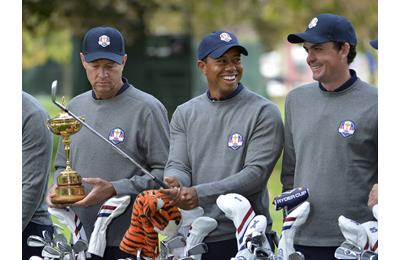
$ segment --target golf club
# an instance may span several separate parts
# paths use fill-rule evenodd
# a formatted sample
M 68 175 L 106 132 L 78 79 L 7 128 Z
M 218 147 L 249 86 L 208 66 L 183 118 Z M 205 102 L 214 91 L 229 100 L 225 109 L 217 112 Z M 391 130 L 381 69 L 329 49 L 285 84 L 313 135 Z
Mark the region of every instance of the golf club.
M 378 254 L 377 254 L 374 252 L 367 250 L 368 251 L 363 251 L 361 255 L 360 260 L 378 260 Z
M 41 237 L 36 235 L 32 235 L 27 238 L 27 245 L 31 247 L 44 247 L 46 245 L 46 241 Z
M 189 256 L 200 255 L 208 252 L 208 248 L 206 244 L 204 243 L 200 243 L 190 248 L 187 252 L 187 256 Z
M 42 253 L 42 257 L 46 258 L 50 258 L 52 259 L 57 258 L 64 259 L 62 258 L 61 257 L 61 251 L 56 248 L 54 248 L 48 245 L 47 245 L 43 248 Z
M 258 247 L 256 248 L 255 248 L 253 253 L 256 257 L 256 259 L 263 260 L 267 260 L 274 259 L 274 256 L 272 251 L 266 248 Z
M 72 247 L 72 248 L 75 253 L 77 253 L 87 250 L 88 246 L 88 244 L 85 240 L 79 239 Z
M 289 255 L 289 260 L 303 260 L 305 259 L 304 255 L 300 252 L 296 251 L 298 252 L 293 253 Z
M 68 110 L 64 105 L 56 101 L 56 96 L 57 84 L 58 84 L 57 80 L 54 80 L 51 87 L 51 94 L 52 102 L 79 122 L 93 133 L 109 144 L 120 154 L 131 162 L 147 175 L 155 182 L 163 188 L 166 189 L 170 188 L 167 184 L 158 179 L 154 176 L 147 170 L 132 158 L 119 148 L 95 130 L 81 119 Z

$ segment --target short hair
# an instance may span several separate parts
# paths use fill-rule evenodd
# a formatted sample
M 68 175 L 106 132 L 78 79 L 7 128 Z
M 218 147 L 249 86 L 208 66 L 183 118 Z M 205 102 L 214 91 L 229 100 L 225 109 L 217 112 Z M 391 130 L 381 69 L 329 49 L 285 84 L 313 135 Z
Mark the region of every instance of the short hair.
M 347 56 L 347 63 L 350 64 L 354 61 L 354 57 L 355 58 L 357 53 L 356 50 L 356 46 L 354 45 L 349 44 L 350 46 L 349 52 Z M 334 43 L 334 47 L 339 51 L 345 43 L 346 42 L 332 42 Z

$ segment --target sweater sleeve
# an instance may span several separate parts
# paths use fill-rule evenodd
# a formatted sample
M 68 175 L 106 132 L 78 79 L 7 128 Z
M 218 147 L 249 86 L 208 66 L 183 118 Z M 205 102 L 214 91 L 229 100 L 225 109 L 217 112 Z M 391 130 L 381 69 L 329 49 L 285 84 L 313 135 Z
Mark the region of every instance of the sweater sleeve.
M 153 176 L 162 181 L 164 169 L 168 158 L 169 142 L 169 127 L 167 111 L 160 103 L 155 110 L 154 108 L 151 113 L 146 118 L 143 126 L 145 130 L 142 139 L 142 145 L 145 156 L 145 166 Z M 146 174 L 141 175 L 135 175 L 129 179 L 123 179 L 112 182 L 118 196 L 137 194 L 147 189 L 158 189 L 159 185 L 154 182 L 151 177 Z
M 263 107 L 260 111 L 257 118 L 256 126 L 249 139 L 246 148 L 247 150 L 242 170 L 233 175 L 219 181 L 200 184 L 195 186 L 201 206 L 210 203 L 214 203 L 216 198 L 221 194 L 232 193 L 238 193 L 246 196 L 261 192 L 264 189 L 283 148 L 283 125 L 280 113 L 277 107 L 273 103 Z
M 288 95 L 285 104 L 285 125 L 284 134 L 285 142 L 284 147 L 282 165 L 281 178 L 282 186 L 283 184 L 282 190 L 283 192 L 289 190 L 293 188 L 294 180 L 294 175 L 296 162 L 296 158 L 292 134 L 291 116 L 290 103 L 290 95 Z
M 170 127 L 171 136 L 170 137 L 170 148 L 168 161 L 164 175 L 165 176 L 169 176 L 177 178 L 183 186 L 191 186 L 191 176 L 192 172 L 187 148 L 187 136 L 185 131 L 185 127 L 182 116 L 178 106 L 178 109 L 175 111 L 171 120 Z
M 49 174 L 52 146 L 52 137 L 45 125 L 46 121 L 46 115 L 39 110 L 31 111 L 23 111 L 29 114 L 24 116 L 22 133 L 22 203 L 22 229 L 25 229 L 38 207 L 40 206 L 41 200 L 47 191 L 47 183 Z

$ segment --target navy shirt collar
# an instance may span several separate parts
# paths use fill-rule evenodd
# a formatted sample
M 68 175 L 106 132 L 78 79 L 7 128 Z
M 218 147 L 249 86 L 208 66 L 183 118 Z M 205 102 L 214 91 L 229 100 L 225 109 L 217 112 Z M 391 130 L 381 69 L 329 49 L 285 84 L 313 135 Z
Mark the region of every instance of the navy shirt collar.
M 122 78 L 123 84 L 121 88 L 119 90 L 115 96 L 117 96 L 125 91 L 130 85 L 127 78 L 123 77 Z M 92 97 L 97 100 L 99 99 L 96 96 L 94 91 L 92 89 Z
M 355 70 L 351 69 L 350 70 L 349 69 L 351 78 L 348 80 L 339 87 L 332 92 L 339 92 L 344 90 L 348 88 L 352 85 L 354 84 L 354 83 L 358 78 Z M 323 91 L 329 92 L 325 89 L 321 83 L 320 81 L 319 84 L 319 88 Z
M 207 97 L 212 101 L 221 101 L 226 100 L 232 98 L 238 94 L 239 94 L 242 89 L 244 88 L 242 84 L 240 82 L 237 87 L 231 94 L 226 97 L 219 99 L 213 98 L 211 95 L 209 90 L 207 90 Z

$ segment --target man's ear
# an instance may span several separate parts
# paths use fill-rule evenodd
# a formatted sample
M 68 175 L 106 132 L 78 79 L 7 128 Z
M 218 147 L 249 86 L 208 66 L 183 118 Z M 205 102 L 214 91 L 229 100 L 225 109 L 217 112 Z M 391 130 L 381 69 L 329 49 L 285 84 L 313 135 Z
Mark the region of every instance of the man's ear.
M 80 56 L 81 62 L 84 68 L 86 69 L 86 62 L 84 56 L 82 52 L 80 52 Z
M 342 49 L 341 47 L 340 51 L 342 58 L 346 60 L 347 63 L 347 57 L 349 53 L 350 49 L 350 44 L 346 42 L 342 45 Z
M 127 59 L 127 54 L 125 54 L 122 59 L 122 61 L 121 65 L 124 66 L 125 66 Z
M 205 70 L 207 65 L 205 61 L 201 60 L 198 60 L 197 62 L 197 66 L 201 72 L 205 75 Z

